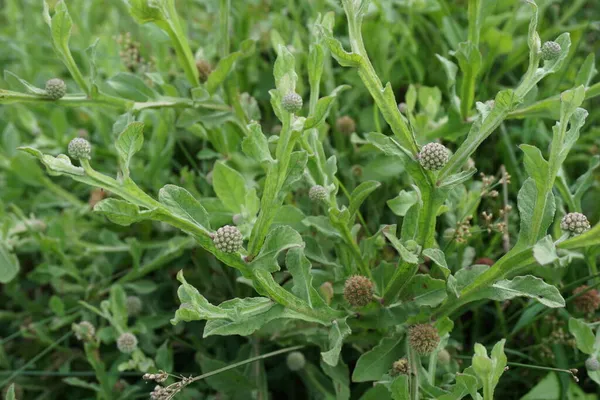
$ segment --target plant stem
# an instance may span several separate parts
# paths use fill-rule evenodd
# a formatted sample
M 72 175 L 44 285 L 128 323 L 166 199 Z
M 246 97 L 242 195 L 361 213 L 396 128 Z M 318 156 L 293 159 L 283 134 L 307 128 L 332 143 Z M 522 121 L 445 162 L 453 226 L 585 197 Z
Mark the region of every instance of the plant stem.
M 419 386 L 420 388 L 419 379 L 419 372 L 421 365 L 419 356 L 416 353 L 412 348 L 407 339 L 406 344 L 408 357 L 409 361 L 410 371 L 409 378 L 410 376 L 410 400 L 419 400 Z

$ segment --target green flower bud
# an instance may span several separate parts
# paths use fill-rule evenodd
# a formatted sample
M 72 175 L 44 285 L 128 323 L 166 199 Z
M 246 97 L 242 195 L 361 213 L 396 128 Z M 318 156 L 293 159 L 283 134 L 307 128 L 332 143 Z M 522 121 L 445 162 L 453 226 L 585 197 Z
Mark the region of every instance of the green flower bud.
M 137 347 L 138 341 L 135 335 L 131 333 L 127 332 L 122 334 L 121 334 L 117 340 L 117 347 L 119 351 L 123 353 L 128 354 L 132 353 Z
M 142 302 L 140 298 L 136 296 L 128 296 L 126 300 L 126 304 L 127 312 L 129 316 L 135 316 L 139 315 L 143 308 L 143 306 Z
M 85 139 L 81 138 L 73 138 L 68 145 L 68 152 L 71 157 L 75 159 L 91 159 L 91 146 L 89 142 Z
M 328 192 L 326 188 L 320 185 L 315 185 L 310 188 L 309 193 L 309 197 L 311 201 L 316 202 L 325 200 L 327 198 Z
M 582 214 L 577 212 L 572 212 L 574 213 L 569 213 L 562 218 L 560 226 L 562 230 L 571 232 L 577 235 L 582 233 L 590 229 L 590 224 L 586 216 Z
M 53 100 L 57 100 L 63 97 L 66 93 L 67 88 L 65 83 L 63 80 L 56 78 L 47 81 L 45 88 L 47 96 Z
M 438 352 L 437 357 L 438 363 L 440 363 L 440 365 L 447 365 L 450 363 L 451 357 L 450 353 L 445 349 L 443 349 Z
M 544 61 L 549 61 L 558 58 L 561 52 L 561 47 L 559 43 L 552 41 L 547 41 L 542 45 L 541 52 L 541 56 Z
M 295 351 L 288 354 L 286 361 L 288 368 L 292 371 L 298 371 L 304 368 L 306 361 L 304 356 L 301 352 Z
M 344 297 L 351 306 L 357 308 L 365 306 L 370 303 L 373 298 L 374 289 L 373 284 L 368 278 L 358 275 L 354 275 L 346 280 L 344 288 Z
M 333 286 L 331 282 L 324 282 L 324 283 L 320 285 L 319 290 L 322 296 L 325 300 L 328 305 L 332 303 L 331 302 L 334 296 L 334 290 Z
M 600 370 L 600 363 L 596 357 L 590 357 L 585 361 L 585 365 L 588 370 L 591 371 L 596 371 Z
M 408 361 L 407 358 L 401 358 L 393 363 L 392 369 L 389 373 L 393 376 L 404 375 L 409 375 L 410 373 L 410 366 Z
M 95 329 L 94 325 L 87 321 L 83 321 L 79 323 L 71 325 L 77 339 L 81 341 L 93 341 L 95 334 Z
M 290 92 L 284 96 L 281 103 L 284 110 L 290 113 L 297 113 L 302 107 L 303 101 L 301 96 L 294 92 Z
M 216 248 L 224 252 L 231 253 L 237 252 L 241 248 L 243 244 L 243 237 L 240 231 L 237 227 L 227 225 L 218 229 L 214 235 L 213 233 L 213 241 Z
M 337 119 L 336 124 L 336 129 L 341 133 L 346 135 L 350 135 L 356 131 L 356 124 L 354 120 L 350 117 L 348 116 L 342 116 Z
M 439 170 L 447 163 L 449 158 L 449 154 L 448 149 L 444 146 L 438 143 L 431 143 L 424 145 L 417 157 L 418 160 L 423 167 L 428 170 Z
M 410 346 L 420 355 L 427 355 L 434 351 L 439 343 L 440 338 L 436 328 L 430 324 L 418 324 L 410 327 L 408 331 L 408 337 Z
M 205 60 L 201 59 L 201 60 L 196 61 L 196 66 L 199 73 L 199 78 L 202 83 L 206 82 L 209 76 L 212 72 L 212 68 L 209 62 Z

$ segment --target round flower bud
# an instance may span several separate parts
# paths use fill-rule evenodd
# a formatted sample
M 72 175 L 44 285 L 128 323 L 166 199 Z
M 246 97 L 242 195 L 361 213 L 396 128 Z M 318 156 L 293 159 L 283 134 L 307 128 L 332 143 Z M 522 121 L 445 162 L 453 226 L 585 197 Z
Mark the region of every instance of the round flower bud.
M 561 47 L 559 43 L 552 41 L 547 41 L 542 45 L 541 52 L 541 56 L 544 61 L 547 61 L 557 59 L 561 52 Z
M 309 192 L 309 196 L 310 200 L 315 202 L 324 200 L 327 198 L 328 192 L 326 188 L 320 185 L 315 185 L 310 188 Z
M 63 97 L 66 93 L 66 85 L 64 81 L 58 78 L 54 78 L 47 81 L 45 87 L 46 93 L 48 97 L 54 100 L 57 100 Z
M 69 142 L 68 147 L 68 152 L 71 157 L 75 159 L 91 159 L 91 146 L 89 142 L 85 139 L 81 138 L 74 138 Z
M 216 248 L 224 252 L 233 253 L 237 251 L 242 247 L 243 243 L 243 238 L 242 234 L 238 228 L 230 225 L 226 225 L 218 229 L 213 236 L 213 241 Z
M 351 117 L 347 116 L 342 116 L 337 119 L 336 123 L 336 127 L 337 129 L 340 133 L 348 135 L 355 132 L 356 130 L 356 124 L 355 122 Z
M 334 289 L 332 283 L 327 281 L 320 285 L 319 290 L 322 296 L 325 300 L 328 305 L 332 303 L 331 302 L 334 296 Z
M 417 157 L 422 167 L 428 170 L 438 170 L 442 168 L 447 162 L 449 158 L 449 154 L 448 149 L 444 146 L 438 143 L 431 143 L 424 145 Z
M 139 315 L 143 308 L 143 306 L 142 302 L 140 298 L 136 296 L 128 296 L 126 299 L 126 304 L 127 312 L 129 316 L 134 316 Z
M 94 339 L 95 333 L 95 329 L 94 325 L 87 321 L 83 321 L 79 323 L 72 326 L 74 332 L 77 339 L 81 341 L 90 341 Z
M 294 92 L 290 92 L 284 96 L 281 103 L 284 110 L 291 113 L 295 113 L 299 111 L 302 107 L 303 101 L 301 96 Z
M 358 275 L 354 275 L 346 280 L 344 288 L 344 297 L 349 304 L 353 307 L 363 307 L 370 303 L 373 297 L 374 288 L 373 287 L 373 283 L 366 277 Z
M 298 371 L 304 368 L 306 361 L 304 356 L 301 352 L 295 351 L 288 354 L 286 361 L 288 368 L 292 371 Z
M 410 366 L 408 361 L 407 358 L 401 358 L 393 363 L 392 369 L 390 373 L 392 376 L 405 375 L 409 375 L 410 373 Z
M 205 60 L 201 59 L 201 60 L 196 61 L 196 65 L 199 75 L 199 79 L 202 83 L 206 82 L 208 78 L 212 71 L 212 68 L 209 62 Z
M 595 289 L 588 290 L 588 285 L 582 285 L 573 290 L 574 295 L 581 293 L 583 293 L 573 299 L 573 303 L 576 310 L 582 313 L 587 314 L 592 313 L 597 310 L 600 306 L 600 293 Z
M 129 354 L 132 353 L 137 347 L 138 341 L 135 335 L 131 333 L 127 332 L 120 335 L 117 341 L 117 347 L 121 353 Z
M 600 370 L 600 363 L 596 357 L 592 356 L 585 361 L 585 365 L 588 370 L 591 371 L 596 371 Z
M 572 212 L 574 213 L 569 213 L 562 218 L 560 226 L 562 230 L 568 231 L 576 234 L 580 234 L 590 229 L 590 224 L 586 216 L 582 214 L 577 212 Z
M 408 105 L 404 102 L 402 102 L 398 104 L 398 108 L 401 113 L 403 114 L 407 114 L 408 110 Z
M 439 343 L 440 338 L 436 328 L 430 324 L 418 324 L 410 327 L 408 331 L 408 337 L 410 345 L 419 355 L 427 355 L 434 351 Z
M 448 365 L 450 362 L 451 358 L 450 353 L 445 349 L 443 349 L 438 352 L 437 357 L 438 362 L 442 365 Z

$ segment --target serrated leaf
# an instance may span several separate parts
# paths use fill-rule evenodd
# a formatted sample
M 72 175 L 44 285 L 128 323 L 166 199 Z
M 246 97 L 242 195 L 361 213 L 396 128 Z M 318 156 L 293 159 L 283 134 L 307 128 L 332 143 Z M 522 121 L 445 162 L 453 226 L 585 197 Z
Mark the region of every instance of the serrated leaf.
M 132 122 L 126 126 L 125 130 L 119 135 L 116 141 L 115 146 L 119 155 L 121 170 L 122 173 L 125 178 L 129 177 L 129 167 L 131 160 L 135 154 L 142 149 L 144 138 L 143 136 L 144 124 L 140 122 Z

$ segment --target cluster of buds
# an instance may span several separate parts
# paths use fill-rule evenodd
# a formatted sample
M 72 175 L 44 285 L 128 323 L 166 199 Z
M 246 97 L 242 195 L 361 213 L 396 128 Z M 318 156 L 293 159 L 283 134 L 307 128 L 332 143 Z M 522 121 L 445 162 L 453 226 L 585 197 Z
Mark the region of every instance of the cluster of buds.
M 67 90 L 66 83 L 62 79 L 54 78 L 47 81 L 45 87 L 46 94 L 49 98 L 53 100 L 57 100 L 65 96 Z
M 117 347 L 120 352 L 125 354 L 129 354 L 133 352 L 137 347 L 138 341 L 136 336 L 131 333 L 127 332 L 121 334 L 117 340 Z
M 467 239 L 472 236 L 471 229 L 471 224 L 472 216 L 467 216 L 464 220 L 457 223 L 454 234 L 454 240 L 458 243 L 466 243 Z
M 346 280 L 344 288 L 344 298 L 351 306 L 357 308 L 365 306 L 371 302 L 373 298 L 374 290 L 373 283 L 366 277 L 358 275 L 354 275 Z
M 493 189 L 493 186 L 496 181 L 496 180 L 495 176 L 491 175 L 485 175 L 484 173 L 480 173 L 480 175 L 482 182 L 481 196 L 484 197 L 490 197 L 494 198 L 498 196 L 499 195 L 498 191 Z
M 324 187 L 320 185 L 315 185 L 310 188 L 309 192 L 309 196 L 310 200 L 314 202 L 318 202 L 326 200 L 328 193 L 327 189 Z
M 567 331 L 565 322 L 562 318 L 558 318 L 554 315 L 549 315 L 544 318 L 544 323 L 549 325 L 550 333 L 543 337 L 540 350 L 543 357 L 549 360 L 554 360 L 555 356 L 552 349 L 554 345 L 567 346 L 575 348 L 576 344 L 572 335 Z
M 213 241 L 216 248 L 221 251 L 228 253 L 235 253 L 242 247 L 243 243 L 243 237 L 241 232 L 238 228 L 234 226 L 227 225 L 218 229 L 212 236 Z
M 427 170 L 438 170 L 442 168 L 448 161 L 449 157 L 449 152 L 447 148 L 441 144 L 437 143 L 428 143 L 422 148 L 417 157 L 418 160 L 422 167 Z
M 187 378 L 183 377 L 181 380 L 166 387 L 156 385 L 154 389 L 150 394 L 151 400 L 170 400 L 184 388 L 194 380 L 191 378 Z
M 418 324 L 410 327 L 408 331 L 408 338 L 411 348 L 421 355 L 426 355 L 432 353 L 437 347 L 440 341 L 440 338 L 437 330 L 432 324 Z
M 296 113 L 301 110 L 303 103 L 302 97 L 294 92 L 290 92 L 284 96 L 281 102 L 282 106 L 284 110 L 290 113 Z
M 589 221 L 585 215 L 577 212 L 569 213 L 562 218 L 560 226 L 562 230 L 570 232 L 576 235 L 583 233 L 591 228 Z
M 169 374 L 163 370 L 159 370 L 159 372 L 157 373 L 147 373 L 143 375 L 143 379 L 149 381 L 154 381 L 158 383 L 162 383 L 166 381 L 168 378 Z
M 140 50 L 141 46 L 139 42 L 133 41 L 129 32 L 124 35 L 120 33 L 115 39 L 120 48 L 119 55 L 123 64 L 129 71 L 143 74 L 154 69 L 156 59 L 152 57 L 148 60 L 141 56 Z
M 493 213 L 489 213 L 485 211 L 481 213 L 481 215 L 486 229 L 488 233 L 492 233 L 492 231 L 497 231 L 503 233 L 507 233 L 507 226 L 505 222 L 494 222 L 493 219 L 494 218 Z M 501 211 L 501 215 L 503 215 L 502 210 Z M 506 206 L 509 207 L 511 206 Z
M 71 325 L 76 337 L 80 341 L 85 341 L 90 342 L 94 340 L 95 336 L 95 326 L 88 321 L 81 321 L 80 323 Z
M 549 61 L 554 60 L 559 57 L 561 51 L 561 47 L 559 43 L 552 41 L 547 41 L 542 45 L 541 52 L 541 58 L 545 61 Z
M 286 363 L 288 367 L 291 371 L 298 371 L 303 369 L 306 363 L 305 357 L 304 356 L 301 352 L 295 351 L 290 353 L 289 353 L 286 359 Z
M 576 310 L 584 314 L 590 314 L 596 311 L 600 306 L 600 293 L 595 289 L 591 289 L 586 285 L 582 285 L 573 290 L 573 294 L 578 296 L 574 298 L 573 303 Z
M 129 316 L 135 316 L 139 315 L 142 310 L 143 306 L 142 302 L 140 298 L 136 296 L 128 296 L 126 299 L 126 304 L 127 312 Z
M 87 140 L 83 138 L 78 137 L 71 140 L 68 145 L 68 152 L 70 156 L 75 159 L 84 159 L 89 160 L 91 157 L 91 145 Z
M 393 363 L 392 368 L 390 372 L 390 375 L 394 376 L 403 375 L 409 375 L 411 370 L 407 358 L 401 358 Z

